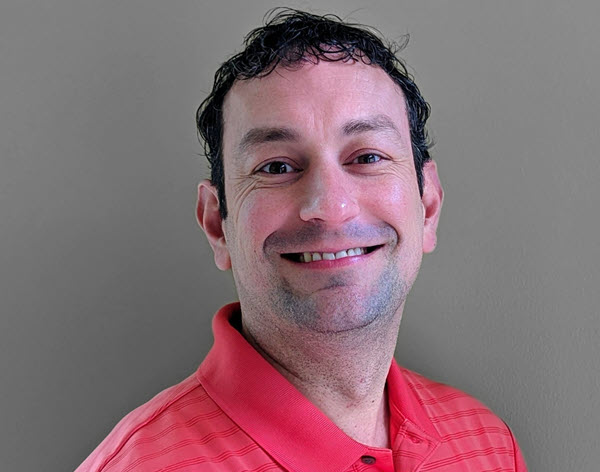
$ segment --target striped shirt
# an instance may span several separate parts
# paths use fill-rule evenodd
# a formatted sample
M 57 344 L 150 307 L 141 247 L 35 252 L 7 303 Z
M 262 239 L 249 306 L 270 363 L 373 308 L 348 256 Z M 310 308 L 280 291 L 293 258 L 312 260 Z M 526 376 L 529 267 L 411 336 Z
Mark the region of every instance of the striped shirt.
M 239 304 L 230 304 L 218 311 L 213 322 L 214 346 L 196 372 L 180 383 L 162 392 L 121 420 L 109 435 L 75 472 L 182 472 L 203 471 L 265 472 L 269 471 L 324 472 L 398 471 L 491 472 L 526 471 L 525 464 L 509 428 L 482 403 L 460 391 L 446 385 L 429 380 L 392 362 L 387 379 L 391 449 L 370 447 L 355 441 L 343 432 L 252 348 L 230 322 L 231 317 L 239 316 Z

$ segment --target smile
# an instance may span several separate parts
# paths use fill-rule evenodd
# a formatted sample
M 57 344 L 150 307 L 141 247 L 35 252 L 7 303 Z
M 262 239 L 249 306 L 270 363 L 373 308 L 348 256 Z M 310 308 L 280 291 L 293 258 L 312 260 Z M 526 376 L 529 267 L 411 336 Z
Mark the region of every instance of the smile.
M 351 248 L 335 252 L 310 252 L 294 253 L 282 254 L 283 257 L 292 261 L 303 263 L 307 263 L 319 261 L 328 261 L 341 259 L 349 257 L 367 254 L 381 247 L 381 245 L 376 246 Z

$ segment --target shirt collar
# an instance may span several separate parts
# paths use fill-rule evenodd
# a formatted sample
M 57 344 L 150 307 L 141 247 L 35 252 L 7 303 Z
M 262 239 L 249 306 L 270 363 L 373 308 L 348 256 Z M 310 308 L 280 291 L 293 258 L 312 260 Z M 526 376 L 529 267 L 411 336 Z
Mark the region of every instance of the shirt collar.
M 240 314 L 240 303 L 232 303 L 220 309 L 213 320 L 214 345 L 197 372 L 198 379 L 211 397 L 231 419 L 284 467 L 298 472 L 331 471 L 344 471 L 368 451 L 368 447 L 352 439 L 342 431 L 260 355 L 231 324 L 230 319 Z M 387 380 L 390 409 L 390 436 L 394 445 L 400 435 L 408 434 L 424 436 L 428 443 L 433 445 L 440 441 L 438 434 L 405 380 L 397 363 L 393 360 Z

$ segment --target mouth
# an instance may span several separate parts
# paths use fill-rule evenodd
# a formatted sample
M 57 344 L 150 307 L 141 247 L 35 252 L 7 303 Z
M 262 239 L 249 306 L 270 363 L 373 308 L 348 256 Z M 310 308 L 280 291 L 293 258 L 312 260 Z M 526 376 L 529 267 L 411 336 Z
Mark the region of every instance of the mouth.
M 293 262 L 303 263 L 307 263 L 325 260 L 325 261 L 329 261 L 368 254 L 382 247 L 384 245 L 376 245 L 374 246 L 350 248 L 335 252 L 313 252 L 287 253 L 281 254 L 282 257 Z

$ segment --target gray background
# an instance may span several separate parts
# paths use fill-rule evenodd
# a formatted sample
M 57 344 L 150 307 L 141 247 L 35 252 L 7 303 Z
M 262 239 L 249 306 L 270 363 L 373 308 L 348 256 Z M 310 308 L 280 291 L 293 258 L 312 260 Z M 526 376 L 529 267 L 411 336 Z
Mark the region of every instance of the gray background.
M 75 468 L 125 413 L 194 370 L 211 345 L 210 320 L 217 307 L 235 298 L 230 275 L 218 272 L 194 215 L 196 184 L 206 173 L 194 126 L 194 111 L 211 86 L 213 72 L 222 60 L 239 48 L 243 34 L 259 24 L 271 1 L 106 1 L 14 0 L 0 4 L 0 287 L 1 471 L 63 471 Z M 600 105 L 599 4 L 594 1 L 397 1 L 333 1 L 287 3 L 322 13 L 331 11 L 377 27 L 391 39 L 410 32 L 413 39 L 404 54 L 433 110 L 431 128 L 437 144 L 433 150 L 446 192 L 437 252 L 427 258 L 406 308 L 397 354 L 402 364 L 461 388 L 482 399 L 513 427 L 532 471 L 598 471 L 600 467 L 600 361 L 598 305 L 599 271 L 599 193 L 598 122 Z

